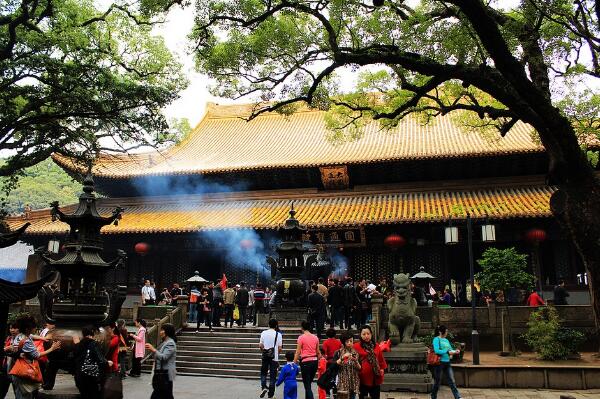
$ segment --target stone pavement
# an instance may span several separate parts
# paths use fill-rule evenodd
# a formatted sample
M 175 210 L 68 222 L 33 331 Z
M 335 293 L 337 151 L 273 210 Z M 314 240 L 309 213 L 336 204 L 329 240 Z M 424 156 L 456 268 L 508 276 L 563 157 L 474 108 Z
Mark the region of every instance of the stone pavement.
M 218 399 L 249 399 L 258 398 L 258 380 L 240 380 L 225 378 L 177 376 L 174 392 L 175 399 L 199 399 L 203 398 Z M 600 390 L 575 391 L 567 392 L 544 390 L 518 390 L 496 389 L 460 389 L 461 395 L 466 399 L 559 399 L 561 395 L 569 395 L 578 399 L 600 399 Z M 149 399 L 152 391 L 150 375 L 143 375 L 140 379 L 129 378 L 124 381 L 124 399 Z M 382 399 L 425 399 L 430 397 L 426 394 L 416 394 L 400 392 L 401 393 L 382 393 Z M 437 398 L 442 399 L 451 399 L 452 396 L 448 388 L 444 386 Z M 57 379 L 57 385 L 65 383 L 67 379 L 72 377 L 65 375 L 59 375 Z M 299 392 L 298 399 L 305 399 L 301 384 L 299 384 Z M 276 392 L 276 398 L 282 399 L 282 391 L 279 387 Z M 7 398 L 13 399 L 12 389 Z M 315 384 L 314 390 L 315 398 L 318 398 Z

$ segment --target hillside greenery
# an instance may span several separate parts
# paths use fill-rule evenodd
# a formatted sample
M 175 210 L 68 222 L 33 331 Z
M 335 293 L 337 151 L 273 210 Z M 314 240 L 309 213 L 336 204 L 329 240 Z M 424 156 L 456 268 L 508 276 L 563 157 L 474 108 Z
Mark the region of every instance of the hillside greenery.
M 81 191 L 81 184 L 76 181 L 50 159 L 47 159 L 34 166 L 25 169 L 19 177 L 15 187 L 11 191 L 6 199 L 3 195 L 4 205 L 4 211 L 9 214 L 18 214 L 22 213 L 26 204 L 30 204 L 32 209 L 36 209 L 47 208 L 52 201 L 58 201 L 62 204 L 70 204 L 76 202 L 78 196 Z M 2 183 L 6 183 L 9 179 L 3 178 Z

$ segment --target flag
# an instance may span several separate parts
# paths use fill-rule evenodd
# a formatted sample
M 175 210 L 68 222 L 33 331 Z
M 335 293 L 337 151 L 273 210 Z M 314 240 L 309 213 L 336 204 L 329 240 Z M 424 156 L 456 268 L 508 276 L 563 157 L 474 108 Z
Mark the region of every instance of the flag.
M 227 289 L 227 279 L 225 273 L 223 273 L 223 276 L 221 281 L 220 284 L 223 291 Z

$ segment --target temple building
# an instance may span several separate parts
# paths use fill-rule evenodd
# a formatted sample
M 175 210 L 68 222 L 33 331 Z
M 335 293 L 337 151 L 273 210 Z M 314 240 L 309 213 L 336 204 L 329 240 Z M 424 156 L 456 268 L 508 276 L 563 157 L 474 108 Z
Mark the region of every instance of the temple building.
M 505 136 L 465 131 L 449 116 L 440 116 L 424 126 L 418 119 L 406 118 L 388 132 L 375 123 L 366 124 L 361 139 L 339 143 L 329 140 L 322 111 L 302 109 L 292 115 L 264 114 L 248 122 L 243 117 L 249 114 L 251 105 L 208 105 L 205 116 L 185 139 L 165 151 L 128 155 L 102 155 L 92 169 L 97 191 L 104 195 L 97 203 L 100 212 L 108 213 L 118 205 L 125 209 L 119 224 L 103 227 L 105 251 L 127 250 L 129 257 L 126 269 L 111 273 L 109 283 L 126 283 L 133 291 L 144 277 L 154 279 L 160 287 L 189 278 L 196 269 L 206 279 L 217 280 L 224 272 L 230 280 L 265 281 L 271 277 L 267 255 L 275 255 L 278 228 L 283 224 L 293 203 L 298 221 L 308 229 L 304 239 L 323 255 L 309 258 L 309 277 L 348 274 L 373 280 L 400 271 L 415 273 L 422 267 L 437 278 L 434 283 L 438 288 L 455 281 L 464 283 L 469 275 L 465 217 L 472 216 L 475 259 L 489 246 L 516 248 L 527 255 L 532 270 L 546 289 L 564 278 L 570 290 L 585 292 L 588 288 L 578 284 L 578 276 L 584 274 L 583 265 L 574 248 L 551 215 L 548 201 L 555 188 L 544 183 L 549 161 L 530 126 L 519 123 Z M 52 241 L 63 241 L 69 226 L 59 221 L 52 221 L 50 209 L 30 212 L 26 240 L 37 247 Z M 75 175 L 85 170 L 68 159 L 55 155 L 54 160 L 68 172 Z M 9 218 L 10 227 L 23 224 L 22 216 Z

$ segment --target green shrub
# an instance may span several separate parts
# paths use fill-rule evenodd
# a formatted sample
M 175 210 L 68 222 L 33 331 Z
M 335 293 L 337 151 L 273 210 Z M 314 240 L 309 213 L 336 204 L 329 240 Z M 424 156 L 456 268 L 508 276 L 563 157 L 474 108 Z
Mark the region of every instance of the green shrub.
M 569 355 L 576 354 L 579 346 L 585 338 L 583 333 L 567 328 L 561 327 L 557 310 L 552 306 L 547 306 L 539 309 L 531 313 L 528 324 L 528 331 L 522 336 L 526 341 L 543 360 L 556 360 L 567 359 Z

